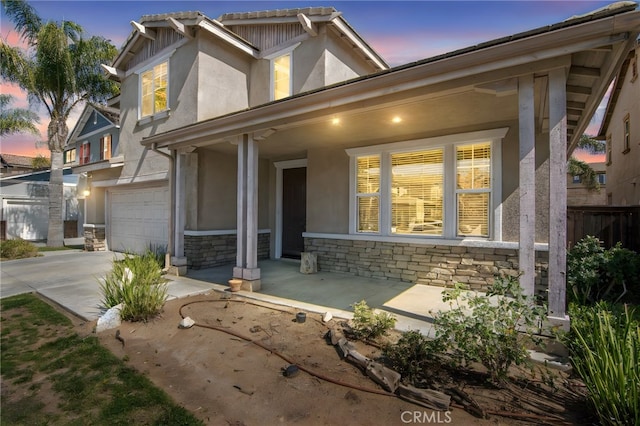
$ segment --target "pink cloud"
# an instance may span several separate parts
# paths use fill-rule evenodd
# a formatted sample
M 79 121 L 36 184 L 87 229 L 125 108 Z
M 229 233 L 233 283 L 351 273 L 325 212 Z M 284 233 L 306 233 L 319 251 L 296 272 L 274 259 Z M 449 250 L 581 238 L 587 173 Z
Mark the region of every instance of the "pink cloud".
M 604 153 L 600 154 L 594 154 L 584 150 L 574 150 L 573 157 L 583 162 L 590 163 L 605 162 L 606 156 Z

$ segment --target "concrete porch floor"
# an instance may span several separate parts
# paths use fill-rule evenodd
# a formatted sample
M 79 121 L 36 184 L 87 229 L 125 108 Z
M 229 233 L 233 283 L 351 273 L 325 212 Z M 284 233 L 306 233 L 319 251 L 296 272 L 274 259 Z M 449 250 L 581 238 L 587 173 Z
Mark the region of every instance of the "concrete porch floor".
M 320 271 L 313 274 L 300 274 L 300 261 L 282 259 L 260 261 L 258 266 L 261 270 L 261 291 L 252 293 L 242 292 L 243 296 L 297 307 L 320 313 L 331 311 L 334 316 L 350 318 L 353 311 L 352 304 L 365 300 L 370 307 L 384 310 L 394 314 L 398 320 L 396 328 L 400 330 L 419 330 L 427 335 L 432 333 L 432 316 L 429 312 L 447 309 L 448 305 L 441 301 L 443 288 L 397 281 L 355 276 L 348 274 Z M 227 286 L 227 282 L 232 276 L 233 265 L 188 271 L 186 278 Z

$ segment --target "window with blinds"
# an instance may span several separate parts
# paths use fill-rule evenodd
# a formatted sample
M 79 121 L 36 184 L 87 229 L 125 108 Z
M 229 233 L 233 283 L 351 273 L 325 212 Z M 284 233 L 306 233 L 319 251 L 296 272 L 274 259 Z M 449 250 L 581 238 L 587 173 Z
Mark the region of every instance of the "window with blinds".
M 356 179 L 357 219 L 357 232 L 379 232 L 380 228 L 380 169 L 381 163 L 379 155 L 358 157 L 356 165 Z
M 443 229 L 443 209 L 444 155 L 443 149 L 428 150 L 391 154 L 391 232 L 399 234 L 419 234 L 442 235 Z
M 281 99 L 291 95 L 291 54 L 286 54 L 273 60 L 273 100 Z
M 351 159 L 351 197 L 349 231 L 353 233 L 374 233 L 382 237 L 413 237 L 453 239 L 460 238 L 501 238 L 500 195 L 501 191 L 500 169 L 495 166 L 500 163 L 500 144 L 508 129 L 502 128 L 492 130 L 424 139 L 412 140 L 366 147 L 358 147 L 346 150 Z
M 168 62 L 163 62 L 146 71 L 141 74 L 141 109 L 140 113 L 142 118 L 168 109 L 167 95 L 168 77 Z
M 476 236 L 489 237 L 489 217 L 491 186 L 491 144 L 487 142 L 475 144 L 462 145 L 456 146 L 456 193 L 457 215 L 457 236 Z

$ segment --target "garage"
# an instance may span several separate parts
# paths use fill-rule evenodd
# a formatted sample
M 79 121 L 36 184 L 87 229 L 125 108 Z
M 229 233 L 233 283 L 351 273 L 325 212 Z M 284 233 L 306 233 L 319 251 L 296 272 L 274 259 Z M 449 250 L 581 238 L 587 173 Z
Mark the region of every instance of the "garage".
M 113 189 L 108 192 L 108 212 L 109 222 L 107 226 L 109 232 L 108 243 L 110 251 L 144 253 L 148 248 L 156 249 L 160 248 L 166 252 L 168 241 L 169 203 L 169 190 L 167 185 L 150 187 L 140 187 L 125 189 Z

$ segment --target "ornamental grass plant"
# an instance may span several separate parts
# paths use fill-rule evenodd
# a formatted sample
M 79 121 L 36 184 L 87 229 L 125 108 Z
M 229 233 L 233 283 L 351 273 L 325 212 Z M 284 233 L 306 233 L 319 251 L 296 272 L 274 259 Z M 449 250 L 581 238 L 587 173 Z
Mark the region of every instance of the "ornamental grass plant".
M 564 339 L 570 351 L 573 366 L 587 387 L 591 405 L 603 425 L 640 425 L 640 325 L 638 311 L 626 305 L 621 307 L 604 302 L 600 302 L 592 306 L 571 305 L 570 314 L 572 319 L 570 332 Z
M 107 309 L 122 303 L 120 314 L 123 320 L 134 321 L 145 321 L 153 317 L 161 312 L 167 297 L 167 289 L 166 280 L 162 275 L 162 270 L 156 255 L 150 250 L 143 255 L 125 254 L 124 258 L 120 260 L 114 259 L 112 270 L 99 282 L 103 297 L 101 302 Z

